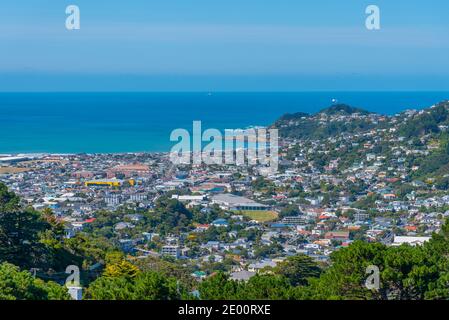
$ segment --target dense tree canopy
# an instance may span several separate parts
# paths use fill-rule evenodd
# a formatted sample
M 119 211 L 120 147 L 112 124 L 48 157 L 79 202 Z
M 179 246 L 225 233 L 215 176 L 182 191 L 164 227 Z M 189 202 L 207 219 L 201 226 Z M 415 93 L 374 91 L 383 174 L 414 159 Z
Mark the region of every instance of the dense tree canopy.
M 320 268 L 314 260 L 308 256 L 303 254 L 302 254 L 287 258 L 286 260 L 278 264 L 273 270 L 274 273 L 281 275 L 285 277 L 289 280 L 290 284 L 294 286 L 303 285 L 308 285 L 308 278 L 314 278 L 319 276 L 321 272 Z
M 28 271 L 22 271 L 17 267 L 9 263 L 2 263 L 0 266 L 0 300 L 66 300 L 70 298 L 66 289 L 54 282 L 45 282 L 39 279 L 34 278 Z
M 122 260 L 106 267 L 104 275 L 100 277 L 90 284 L 86 294 L 86 298 L 96 300 L 178 300 L 182 298 L 189 298 L 185 290 L 174 277 L 167 277 L 160 273 L 152 271 L 147 271 L 143 272 L 129 262 Z

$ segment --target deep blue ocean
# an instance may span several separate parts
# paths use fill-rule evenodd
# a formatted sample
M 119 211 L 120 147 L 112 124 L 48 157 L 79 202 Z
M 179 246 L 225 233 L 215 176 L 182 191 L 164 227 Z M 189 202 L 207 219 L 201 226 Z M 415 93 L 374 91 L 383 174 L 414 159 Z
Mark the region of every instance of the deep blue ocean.
M 192 121 L 201 119 L 203 128 L 232 129 L 268 125 L 287 112 L 304 112 L 313 113 L 332 105 L 332 99 L 337 99 L 339 103 L 344 103 L 382 114 L 393 114 L 410 108 L 422 109 L 449 98 L 449 92 L 311 92 L 289 93 L 209 93 L 0 93 L 0 153 L 36 153 L 40 152 L 63 153 L 93 153 L 159 151 L 168 151 L 176 143 L 169 140 L 171 131 L 177 128 L 192 130 Z

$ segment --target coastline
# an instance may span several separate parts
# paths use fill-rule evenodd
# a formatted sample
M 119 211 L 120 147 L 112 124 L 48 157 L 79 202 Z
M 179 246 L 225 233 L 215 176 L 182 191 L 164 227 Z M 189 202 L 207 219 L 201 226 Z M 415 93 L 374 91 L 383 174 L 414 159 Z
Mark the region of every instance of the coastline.
M 227 128 L 268 127 L 283 115 L 301 112 L 313 114 L 330 105 L 333 100 L 383 115 L 388 116 L 411 109 L 421 110 L 449 97 L 449 92 L 309 92 L 267 93 L 215 93 L 209 96 L 205 93 L 167 93 L 0 93 L 0 124 L 4 128 L 0 140 L 0 154 L 32 154 L 40 153 L 63 154 L 83 154 L 168 153 L 174 144 L 169 138 L 172 131 L 177 128 L 192 129 L 192 121 L 202 120 L 204 129 L 215 128 L 223 132 Z

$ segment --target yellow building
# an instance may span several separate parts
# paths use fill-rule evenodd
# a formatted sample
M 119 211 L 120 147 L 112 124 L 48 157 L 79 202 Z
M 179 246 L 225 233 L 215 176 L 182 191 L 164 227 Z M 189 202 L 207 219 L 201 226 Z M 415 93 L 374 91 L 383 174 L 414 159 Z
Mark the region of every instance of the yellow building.
M 85 181 L 85 185 L 86 187 L 93 186 L 98 186 L 117 187 L 121 187 L 124 183 L 125 182 L 124 180 L 116 179 L 101 179 L 99 180 L 95 180 Z M 131 179 L 126 181 L 127 182 L 132 186 L 136 185 L 135 184 L 135 180 L 133 179 Z

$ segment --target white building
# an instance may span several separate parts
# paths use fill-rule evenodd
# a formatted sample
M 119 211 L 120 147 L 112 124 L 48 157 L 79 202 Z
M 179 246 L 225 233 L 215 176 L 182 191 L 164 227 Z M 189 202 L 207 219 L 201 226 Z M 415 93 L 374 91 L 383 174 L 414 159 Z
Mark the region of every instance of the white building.
M 218 204 L 222 208 L 226 210 L 269 210 L 269 206 L 258 203 L 253 200 L 243 197 L 230 194 L 221 194 L 213 196 L 212 201 L 213 204 Z
M 70 295 L 73 300 L 82 300 L 82 287 L 67 287 L 69 295 Z
M 161 250 L 161 254 L 164 255 L 171 256 L 177 259 L 180 257 L 180 250 L 179 246 L 169 245 L 165 245 L 167 246 L 163 246 Z
M 392 246 L 399 246 L 403 244 L 408 244 L 412 246 L 421 245 L 430 240 L 432 238 L 430 237 L 424 237 L 404 236 L 394 236 L 394 240 L 393 241 Z
M 206 196 L 204 195 L 172 195 L 172 199 L 176 199 L 179 201 L 183 202 L 198 201 L 202 201 L 206 199 Z

